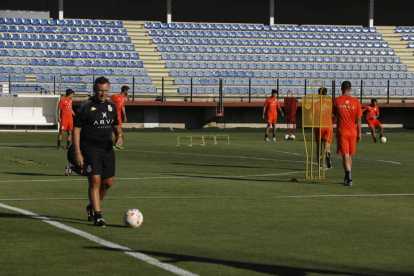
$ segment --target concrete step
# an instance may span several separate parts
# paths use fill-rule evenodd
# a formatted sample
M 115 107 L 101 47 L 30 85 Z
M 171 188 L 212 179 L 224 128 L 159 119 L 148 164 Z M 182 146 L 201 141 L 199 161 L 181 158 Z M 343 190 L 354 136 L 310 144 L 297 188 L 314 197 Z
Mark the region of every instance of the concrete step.
M 133 46 L 134 44 L 135 48 L 146 49 L 155 49 L 153 50 L 157 49 L 148 41 L 133 41 Z
M 137 47 L 135 48 L 139 48 L 135 50 L 140 53 L 141 56 L 141 53 L 146 53 L 155 52 L 155 48 L 151 47 Z
M 412 49 L 406 47 L 408 46 L 404 45 L 393 45 L 391 46 L 390 44 L 390 48 L 394 49 L 396 51 L 412 51 Z
M 144 38 L 148 38 L 149 36 L 144 32 L 136 32 L 130 31 L 129 33 L 128 31 L 128 36 L 130 36 L 132 38 L 139 37 Z
M 147 70 L 149 75 L 153 76 L 157 75 L 161 77 L 169 77 L 169 70 L 162 69 L 158 69 L 150 68 Z
M 405 63 L 410 64 L 410 63 L 414 63 L 414 55 L 410 55 L 412 56 L 404 56 L 404 59 Z
M 145 64 L 145 68 L 150 69 L 150 68 L 153 69 L 166 69 L 165 66 L 165 64 L 154 63 L 146 62 Z
M 168 77 L 164 77 L 164 86 L 167 87 L 171 88 L 175 87 L 175 83 L 174 85 L 173 80 L 167 80 Z M 157 85 L 161 86 L 162 84 L 162 78 L 154 78 L 153 80 L 153 84 L 156 85 Z
M 155 60 L 149 59 L 151 60 L 146 60 L 144 61 L 143 59 L 145 66 L 150 65 L 152 66 L 150 67 L 157 68 L 166 68 L 165 65 L 165 63 L 161 62 L 160 64 L 160 60 Z
M 400 40 L 398 41 L 389 41 L 389 45 L 402 45 L 406 47 L 407 47 L 408 42 Z
M 149 47 L 145 47 L 146 51 L 145 51 L 141 54 L 140 52 L 140 58 L 141 56 L 145 56 L 149 57 L 152 56 L 156 56 L 161 57 L 161 53 L 157 52 L 156 49 L 157 48 L 152 48 L 152 50 L 151 52 Z M 142 50 L 141 49 L 141 48 L 136 46 L 135 45 L 136 51 Z
M 168 72 L 155 72 L 157 71 L 153 72 L 152 71 L 147 73 L 149 74 L 148 75 L 152 77 L 164 77 L 168 76 Z
M 413 56 L 413 52 L 396 52 L 396 55 L 402 58 L 408 58 Z
M 165 63 L 160 63 L 161 60 L 160 59 L 156 59 L 152 57 L 150 58 L 141 58 L 141 59 L 144 63 L 145 64 L 159 64 L 161 66 L 162 64 L 164 68 L 165 67 Z

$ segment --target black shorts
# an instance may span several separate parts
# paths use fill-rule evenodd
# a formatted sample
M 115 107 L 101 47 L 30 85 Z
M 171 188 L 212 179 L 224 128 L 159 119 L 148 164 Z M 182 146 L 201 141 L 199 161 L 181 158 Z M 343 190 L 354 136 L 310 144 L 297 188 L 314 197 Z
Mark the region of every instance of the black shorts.
M 115 154 L 112 148 L 110 151 L 99 149 L 89 148 L 87 149 L 82 149 L 82 154 L 84 158 L 84 171 L 83 175 L 101 175 L 102 178 L 107 178 L 115 176 Z

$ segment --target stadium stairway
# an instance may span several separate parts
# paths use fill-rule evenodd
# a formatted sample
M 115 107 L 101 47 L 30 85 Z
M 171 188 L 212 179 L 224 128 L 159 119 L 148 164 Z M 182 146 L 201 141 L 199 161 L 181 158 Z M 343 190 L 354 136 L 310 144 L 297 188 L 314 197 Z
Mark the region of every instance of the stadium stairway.
M 414 50 L 407 47 L 407 41 L 402 41 L 402 34 L 396 32 L 396 27 L 392 26 L 381 26 L 377 28 L 377 32 L 383 35 L 383 39 L 389 43 L 389 47 L 395 50 L 395 55 L 401 58 L 401 63 L 407 65 L 407 69 L 411 72 L 414 72 Z
M 156 50 L 157 45 L 152 43 L 152 37 L 148 36 L 148 30 L 145 29 L 144 25 L 146 21 L 123 21 L 124 26 L 127 30 L 128 34 L 131 38 L 131 40 L 137 51 L 139 52 L 141 60 L 145 63 L 145 67 L 148 71 L 148 75 L 151 76 L 153 83 L 156 87 L 158 92 L 162 90 L 162 78 L 164 78 L 164 92 L 170 94 L 177 93 L 179 87 L 173 83 L 174 79 L 169 74 L 170 70 L 166 68 L 165 63 L 161 58 L 161 53 Z

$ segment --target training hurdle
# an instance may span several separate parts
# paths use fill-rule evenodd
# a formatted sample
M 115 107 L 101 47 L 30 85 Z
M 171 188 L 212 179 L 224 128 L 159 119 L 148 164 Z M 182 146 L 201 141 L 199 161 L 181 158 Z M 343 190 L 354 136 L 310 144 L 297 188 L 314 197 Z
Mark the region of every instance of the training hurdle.
M 213 142 L 212 145 L 218 145 L 218 137 L 223 137 L 227 139 L 226 144 L 229 145 L 230 143 L 230 139 L 229 135 L 223 134 L 218 134 L 214 135 L 208 134 L 210 135 L 191 135 L 177 136 L 177 142 L 176 146 L 181 146 L 181 139 L 183 139 L 188 138 L 189 140 L 188 146 L 192 146 L 194 145 L 193 140 L 193 138 L 201 138 L 201 144 L 198 145 L 202 146 L 205 146 L 206 144 L 206 139 L 211 138 L 212 138 Z
M 324 83 L 320 80 L 314 80 L 311 84 L 311 88 L 314 94 L 308 95 L 304 95 L 302 98 L 302 128 L 306 154 L 306 179 L 325 179 L 326 176 L 325 171 L 325 165 L 326 161 L 325 157 L 326 149 L 326 145 L 323 151 L 322 147 L 321 134 L 322 128 L 330 128 L 332 116 L 332 100 L 331 96 L 319 94 L 317 94 L 314 84 L 318 82 L 321 83 L 321 90 L 325 87 Z M 305 129 L 310 129 L 310 152 L 308 149 L 308 142 L 306 138 Z M 316 140 L 315 130 L 319 132 L 319 140 Z M 314 175 L 314 166 L 315 162 L 317 167 L 316 169 L 317 173 Z M 317 153 L 316 163 L 314 159 L 315 154 L 315 149 Z M 329 133 L 327 140 L 329 140 Z M 315 148 L 315 143 L 317 144 Z

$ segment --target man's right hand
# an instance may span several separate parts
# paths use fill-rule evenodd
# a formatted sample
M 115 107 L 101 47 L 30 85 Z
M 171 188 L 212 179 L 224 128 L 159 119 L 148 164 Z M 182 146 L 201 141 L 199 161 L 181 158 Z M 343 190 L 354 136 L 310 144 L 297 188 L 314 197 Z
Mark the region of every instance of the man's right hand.
M 82 154 L 80 153 L 78 154 L 76 154 L 75 157 L 75 165 L 80 168 L 83 168 L 84 164 L 84 160 Z

